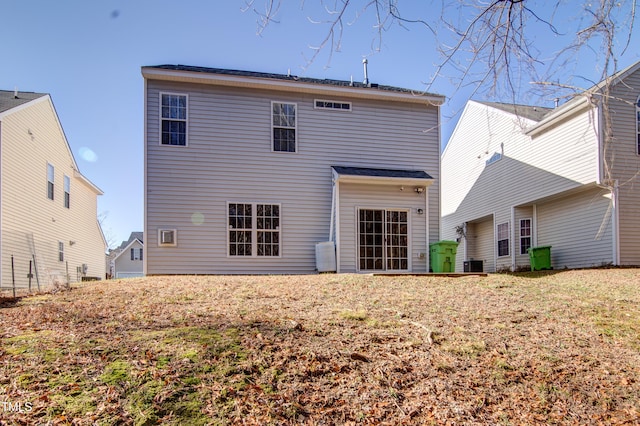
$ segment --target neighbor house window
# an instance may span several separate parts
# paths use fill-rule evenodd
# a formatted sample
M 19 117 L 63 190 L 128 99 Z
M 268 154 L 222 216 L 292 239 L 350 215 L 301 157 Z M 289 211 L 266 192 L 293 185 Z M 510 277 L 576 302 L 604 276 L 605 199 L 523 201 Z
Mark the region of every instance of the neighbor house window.
M 185 146 L 187 142 L 187 95 L 161 93 L 161 145 Z
M 54 170 L 54 166 L 50 164 L 47 164 L 47 196 L 50 200 L 54 200 L 54 177 L 55 173 Z
M 290 103 L 272 102 L 272 129 L 273 151 L 290 152 L 296 152 L 296 104 Z
M 139 260 L 139 261 L 143 260 L 143 248 L 131 248 L 130 251 L 131 259 L 132 261 Z
M 506 223 L 498 224 L 497 229 L 498 256 L 509 256 L 509 222 Z
M 528 250 L 531 246 L 531 219 L 520 219 L 520 254 L 528 254 Z
M 276 257 L 280 256 L 280 206 L 276 204 L 242 203 L 228 203 L 228 244 L 230 256 L 245 256 Z
M 64 261 L 64 244 L 63 242 L 59 242 L 58 245 L 59 257 L 59 261 L 62 262 Z
M 158 245 L 162 247 L 173 247 L 177 245 L 177 229 L 158 229 Z
M 64 178 L 64 207 L 69 208 L 70 208 L 70 179 L 69 177 L 65 175 Z

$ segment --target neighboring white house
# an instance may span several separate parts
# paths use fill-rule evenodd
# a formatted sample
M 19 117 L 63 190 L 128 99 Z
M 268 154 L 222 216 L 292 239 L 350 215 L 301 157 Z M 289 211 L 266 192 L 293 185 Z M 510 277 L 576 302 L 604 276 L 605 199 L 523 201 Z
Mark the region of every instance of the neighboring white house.
M 97 219 L 97 196 L 103 192 L 81 174 L 70 149 L 50 96 L 46 94 L 8 91 L 0 91 L 0 137 L 1 177 L 0 184 L 1 224 L 0 263 L 1 289 L 6 290 L 15 287 L 21 289 L 42 289 L 57 280 L 61 282 L 74 282 L 88 277 L 102 279 L 106 275 L 104 258 L 106 243 Z
M 316 270 L 316 248 L 320 258 L 321 270 L 344 272 L 399 271 L 423 272 L 428 270 L 428 244 L 439 239 L 440 168 L 439 163 L 439 107 L 444 100 L 443 96 L 374 84 L 306 78 L 286 75 L 175 65 L 142 67 L 145 84 L 145 274 L 310 273 Z
M 529 265 L 528 247 L 551 246 L 551 265 L 555 268 L 570 268 L 606 265 L 640 265 L 640 191 L 638 186 L 640 138 L 639 117 L 640 75 L 639 62 L 555 109 L 472 101 L 468 102 L 442 156 L 442 211 L 441 234 L 443 239 L 459 239 L 456 270 L 462 271 L 464 261 L 481 261 L 485 271 L 516 270 Z M 608 111 L 602 100 L 604 95 L 608 100 Z
M 144 243 L 143 232 L 132 232 L 128 240 L 122 242 L 119 248 L 115 249 L 115 253 L 110 262 L 110 272 L 113 278 L 127 278 L 144 276 L 143 266 L 144 252 Z

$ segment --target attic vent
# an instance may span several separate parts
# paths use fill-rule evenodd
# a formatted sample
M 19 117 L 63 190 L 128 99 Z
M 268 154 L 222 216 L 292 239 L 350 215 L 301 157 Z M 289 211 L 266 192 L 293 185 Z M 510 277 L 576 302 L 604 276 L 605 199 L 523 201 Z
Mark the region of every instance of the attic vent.
M 487 166 L 494 163 L 498 161 L 502 158 L 502 154 L 497 152 L 495 152 L 487 161 L 486 159 L 486 164 Z
M 352 111 L 352 104 L 349 102 L 343 102 L 327 100 L 315 100 L 314 104 L 316 109 L 329 109 L 333 110 Z

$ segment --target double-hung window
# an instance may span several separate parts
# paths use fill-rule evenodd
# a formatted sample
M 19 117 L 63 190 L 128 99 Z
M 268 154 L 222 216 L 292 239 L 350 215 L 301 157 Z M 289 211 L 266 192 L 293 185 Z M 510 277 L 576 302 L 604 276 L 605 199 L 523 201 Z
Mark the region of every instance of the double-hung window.
M 143 259 L 143 248 L 131 248 L 131 253 L 130 253 L 132 262 L 133 261 L 137 261 L 135 260 L 142 261 Z
M 64 253 L 64 242 L 58 242 L 58 251 L 59 255 L 58 257 L 60 262 L 64 262 L 65 258 Z
M 187 95 L 178 94 L 162 93 L 161 96 L 161 145 L 186 146 L 187 142 Z
M 70 208 L 70 179 L 68 176 L 64 175 L 64 207 L 66 208 Z
M 531 246 L 531 219 L 520 219 L 520 254 L 528 254 L 528 250 Z
M 248 203 L 228 203 L 228 249 L 229 255 L 234 257 L 239 256 L 280 257 L 280 205 L 276 204 Z
M 48 199 L 53 200 L 54 200 L 54 174 L 55 176 L 54 166 L 48 163 L 47 166 L 47 195 Z
M 296 117 L 297 107 L 295 103 L 272 102 L 272 143 L 273 151 L 288 152 L 296 152 L 297 121 Z
M 509 223 L 502 223 L 497 225 L 497 236 L 498 256 L 509 256 Z

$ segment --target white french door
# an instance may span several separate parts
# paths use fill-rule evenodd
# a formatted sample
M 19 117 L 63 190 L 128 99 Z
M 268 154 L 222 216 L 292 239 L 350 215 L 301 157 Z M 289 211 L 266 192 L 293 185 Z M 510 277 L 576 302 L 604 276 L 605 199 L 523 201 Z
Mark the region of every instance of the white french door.
M 408 214 L 407 210 L 360 209 L 358 213 L 359 230 L 358 234 L 359 250 L 359 271 L 381 271 L 390 270 L 399 271 L 408 270 L 409 266 L 408 247 Z

